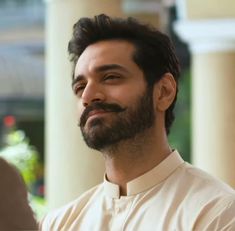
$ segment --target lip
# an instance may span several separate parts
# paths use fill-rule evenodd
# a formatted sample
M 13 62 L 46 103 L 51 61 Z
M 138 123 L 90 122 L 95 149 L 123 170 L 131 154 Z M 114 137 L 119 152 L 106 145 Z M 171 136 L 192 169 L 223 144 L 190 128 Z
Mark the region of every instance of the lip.
M 88 115 L 88 116 L 87 120 L 92 118 L 101 116 L 105 114 L 110 113 L 110 112 L 102 110 L 95 110 L 91 111 Z

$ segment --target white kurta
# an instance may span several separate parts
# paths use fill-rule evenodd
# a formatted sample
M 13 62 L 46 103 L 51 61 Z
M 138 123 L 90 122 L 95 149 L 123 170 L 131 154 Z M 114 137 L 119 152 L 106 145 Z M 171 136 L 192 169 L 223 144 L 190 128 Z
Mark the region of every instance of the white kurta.
M 88 191 L 76 200 L 60 209 L 53 212 L 46 216 L 41 224 L 41 230 L 46 231 L 111 231 L 150 231 L 154 230 L 159 231 L 188 231 L 192 230 L 199 231 L 208 231 L 235 230 L 235 191 L 217 179 L 183 161 L 177 151 L 175 151 L 157 166 L 143 175 L 133 180 L 127 184 L 127 196 L 119 196 L 119 186 L 111 183 L 106 180 L 101 184 Z

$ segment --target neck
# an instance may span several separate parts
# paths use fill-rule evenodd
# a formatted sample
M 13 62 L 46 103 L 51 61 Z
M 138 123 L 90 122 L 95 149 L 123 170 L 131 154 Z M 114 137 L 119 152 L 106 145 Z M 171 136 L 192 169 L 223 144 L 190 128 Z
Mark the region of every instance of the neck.
M 113 183 L 120 185 L 120 191 L 121 195 L 126 195 L 126 184 L 130 181 L 143 174 L 150 170 L 156 166 L 168 156 L 171 152 L 165 133 L 161 133 L 162 135 L 153 135 L 155 132 L 150 129 L 144 134 L 135 137 L 134 139 L 122 141 L 116 146 L 106 150 L 103 152 L 105 159 L 106 175 L 108 180 Z

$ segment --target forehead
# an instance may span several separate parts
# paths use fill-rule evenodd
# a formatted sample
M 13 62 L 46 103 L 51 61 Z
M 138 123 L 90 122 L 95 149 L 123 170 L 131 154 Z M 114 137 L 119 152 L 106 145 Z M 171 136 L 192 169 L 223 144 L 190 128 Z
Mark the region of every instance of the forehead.
M 135 50 L 135 48 L 133 44 L 127 41 L 119 40 L 109 40 L 105 41 L 100 41 L 96 43 L 89 45 L 84 51 L 79 58 L 76 64 L 75 69 L 75 75 L 86 74 L 90 72 L 93 72 L 97 67 L 105 65 L 111 65 L 116 64 L 125 68 L 129 69 L 129 70 L 138 68 L 136 64 L 134 62 L 132 57 Z

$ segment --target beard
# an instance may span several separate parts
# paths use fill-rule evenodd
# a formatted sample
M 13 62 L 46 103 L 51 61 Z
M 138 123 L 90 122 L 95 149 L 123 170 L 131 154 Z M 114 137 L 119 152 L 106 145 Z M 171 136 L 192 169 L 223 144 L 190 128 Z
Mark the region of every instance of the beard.
M 80 127 L 84 140 L 88 147 L 100 151 L 108 149 L 115 147 L 122 141 L 130 139 L 134 139 L 138 135 L 145 132 L 148 129 L 154 125 L 155 115 L 153 107 L 153 103 L 152 88 L 147 88 L 143 95 L 137 98 L 136 102 L 129 107 L 123 108 L 117 104 L 109 104 L 100 102 L 96 102 L 86 108 L 83 113 L 80 120 Z M 93 110 L 98 110 L 96 109 L 101 109 L 107 112 L 112 112 L 108 116 L 112 119 L 102 118 L 94 118 L 86 128 L 86 122 L 88 118 L 88 114 Z

